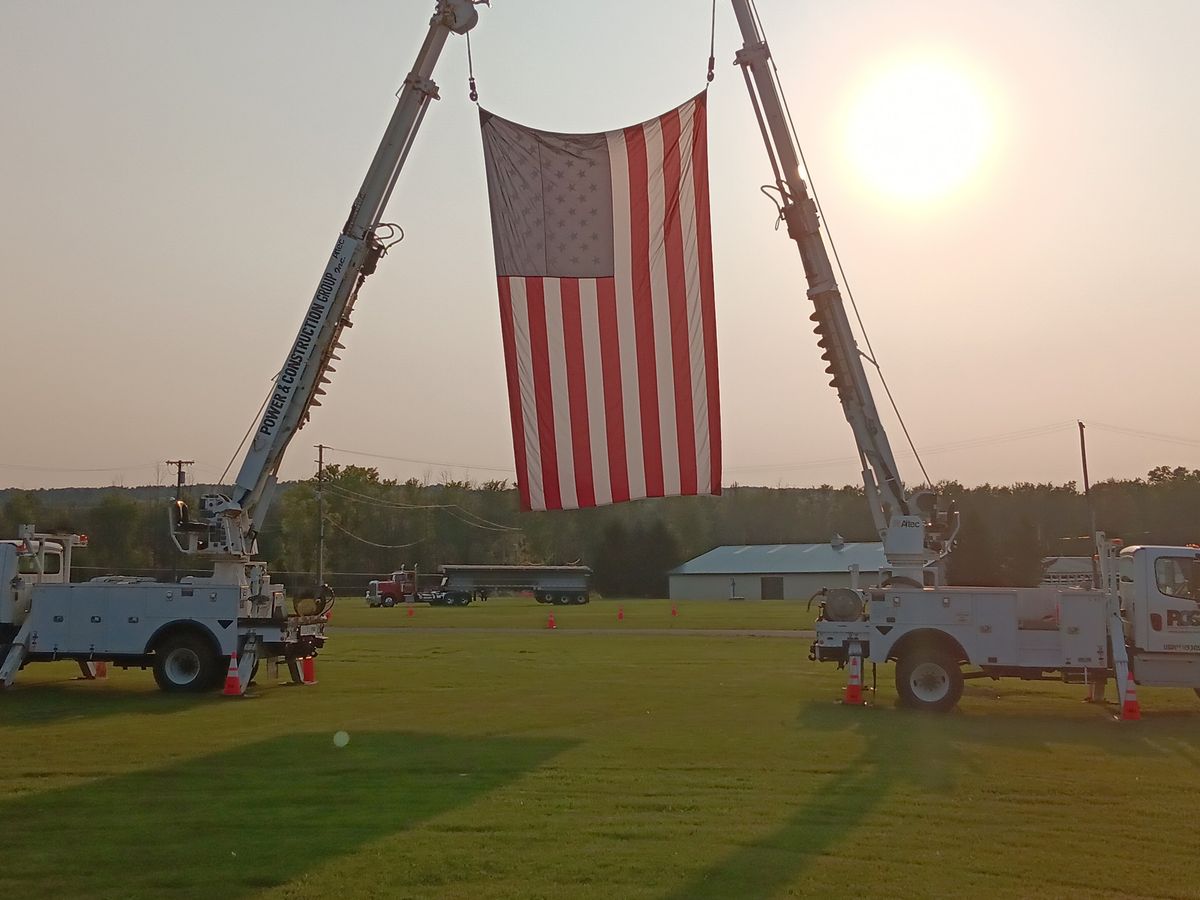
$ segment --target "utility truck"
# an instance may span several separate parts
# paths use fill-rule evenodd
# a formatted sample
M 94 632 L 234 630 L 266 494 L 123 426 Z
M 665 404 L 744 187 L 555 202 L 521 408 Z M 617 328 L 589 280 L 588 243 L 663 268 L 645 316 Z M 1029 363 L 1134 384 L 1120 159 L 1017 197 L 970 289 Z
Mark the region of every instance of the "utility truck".
M 70 583 L 70 551 L 81 543 L 75 536 L 40 533 L 29 524 L 15 540 L 0 544 L 0 687 L 11 685 L 19 670 L 28 663 L 68 659 L 80 662 L 88 675 L 97 661 L 126 666 L 152 666 L 159 686 L 166 691 L 193 692 L 216 687 L 231 661 L 237 666 L 239 690 L 244 690 L 259 661 L 286 662 L 294 682 L 302 683 L 300 660 L 316 655 L 324 645 L 328 594 L 289 610 L 282 586 L 272 582 L 264 564 L 256 560 L 257 537 L 266 518 L 283 456 L 294 435 L 308 420 L 330 380 L 359 289 L 386 252 L 398 230 L 381 218 L 430 102 L 439 96 L 431 74 L 450 33 L 466 34 L 478 19 L 472 0 L 437 0 L 427 35 L 397 97 L 396 107 L 287 355 L 267 398 L 231 492 L 204 495 L 195 515 L 180 498 L 171 507 L 170 535 L 181 553 L 212 562 L 212 575 L 170 582 L 115 576 L 84 583 Z M 245 352 L 253 359 L 255 344 L 249 343 Z
M 1191 548 L 1144 546 L 1123 548 L 1096 534 L 1100 579 L 1093 589 L 947 587 L 943 568 L 960 526 L 957 511 L 930 490 L 906 491 L 884 426 L 880 419 L 820 226 L 819 211 L 800 170 L 799 145 L 777 81 L 770 54 L 749 0 L 732 0 L 743 42 L 735 60 L 742 70 L 774 174 L 774 183 L 763 190 L 777 192 L 780 218 L 800 250 L 819 347 L 857 446 L 866 498 L 887 559 L 877 587 L 826 591 L 810 657 L 860 671 L 862 662 L 896 662 L 896 687 L 902 703 L 913 708 L 944 711 L 957 705 L 965 678 L 1059 679 L 1093 684 L 1101 697 L 1105 681 L 1113 676 L 1122 703 L 1132 683 L 1200 688 L 1200 551 Z

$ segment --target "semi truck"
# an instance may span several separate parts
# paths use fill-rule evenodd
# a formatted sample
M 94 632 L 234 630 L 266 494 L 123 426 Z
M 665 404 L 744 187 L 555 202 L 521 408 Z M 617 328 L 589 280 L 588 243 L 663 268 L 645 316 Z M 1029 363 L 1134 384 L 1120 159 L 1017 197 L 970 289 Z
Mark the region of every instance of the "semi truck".
M 427 590 L 419 590 L 419 580 L 424 576 L 413 570 L 402 569 L 391 574 L 390 579 L 369 582 L 366 598 L 369 607 L 390 607 L 402 602 L 422 602 L 434 606 L 465 606 L 476 600 L 485 601 L 492 595 L 502 593 L 531 592 L 538 603 L 563 605 L 588 603 L 591 569 L 584 566 L 443 565 L 439 567 L 438 584 Z
M 237 670 L 237 692 L 243 692 L 260 660 L 286 663 L 294 682 L 303 683 L 300 660 L 316 655 L 325 645 L 325 614 L 332 599 L 327 592 L 298 609 L 289 609 L 282 586 L 273 582 L 258 555 L 257 537 L 266 518 L 285 450 L 325 395 L 360 288 L 388 250 L 398 230 L 381 218 L 427 109 L 439 93 L 431 72 L 450 34 L 467 34 L 479 18 L 472 0 L 439 0 L 413 67 L 396 96 L 396 106 L 291 345 L 258 416 L 232 490 L 202 495 L 197 514 L 180 497 L 170 506 L 171 539 L 183 554 L 211 562 L 213 575 L 168 582 L 114 575 L 80 584 L 70 582 L 70 553 L 82 540 L 73 535 L 39 532 L 33 524 L 23 526 L 16 538 L 0 544 L 0 687 L 10 686 L 21 669 L 32 662 L 77 660 L 88 674 L 97 662 L 153 668 L 159 687 L 170 692 L 199 692 L 215 687 L 230 665 Z M 258 344 L 244 340 L 246 364 L 256 361 Z
M 1090 684 L 1093 699 L 1101 699 L 1108 680 L 1115 680 L 1118 701 L 1125 703 L 1137 684 L 1200 689 L 1200 551 L 1189 547 L 1143 546 L 1123 547 L 1095 533 L 1099 581 L 1092 589 L 953 587 L 944 584 L 945 562 L 959 530 L 959 512 L 930 489 L 906 490 L 867 379 L 864 356 L 855 339 L 821 228 L 820 212 L 801 172 L 799 146 L 770 55 L 749 0 L 732 0 L 743 43 L 734 60 L 742 70 L 774 176 L 766 191 L 776 194 L 779 218 L 799 250 L 817 343 L 857 447 L 866 499 L 887 558 L 877 585 L 864 590 L 844 588 L 825 591 L 809 658 L 861 671 L 863 661 L 895 664 L 895 685 L 901 704 L 918 709 L 944 712 L 958 704 L 966 678 L 1053 679 Z

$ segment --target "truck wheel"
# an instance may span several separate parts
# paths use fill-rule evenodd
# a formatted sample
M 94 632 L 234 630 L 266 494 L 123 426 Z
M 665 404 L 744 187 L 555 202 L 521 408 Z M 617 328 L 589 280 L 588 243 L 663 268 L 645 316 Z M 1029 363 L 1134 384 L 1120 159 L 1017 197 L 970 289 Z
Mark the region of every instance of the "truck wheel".
M 912 709 L 936 712 L 947 712 L 957 704 L 963 691 L 964 680 L 957 659 L 940 648 L 918 646 L 901 656 L 896 665 L 896 686 L 902 705 Z
M 220 659 L 209 643 L 202 637 L 193 633 L 179 633 L 168 637 L 155 648 L 153 666 L 155 680 L 161 690 L 173 693 L 197 693 L 212 689 L 216 685 L 221 674 Z
M 382 602 L 382 606 L 389 608 L 394 607 L 395 603 L 395 598 L 388 596 L 383 598 Z

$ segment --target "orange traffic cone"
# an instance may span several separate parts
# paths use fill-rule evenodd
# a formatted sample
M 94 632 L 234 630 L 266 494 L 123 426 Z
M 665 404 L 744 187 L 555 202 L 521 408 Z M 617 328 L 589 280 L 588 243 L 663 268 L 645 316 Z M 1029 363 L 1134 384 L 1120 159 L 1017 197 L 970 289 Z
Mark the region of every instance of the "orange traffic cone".
M 849 672 L 848 680 L 845 689 L 843 701 L 844 705 L 863 705 L 861 659 L 859 655 L 852 654 L 849 658 L 848 666 Z
M 624 617 L 623 607 L 619 607 L 617 617 L 618 621 L 623 621 Z
M 671 608 L 671 616 L 676 618 L 678 614 L 676 605 L 673 604 Z
M 303 658 L 302 663 L 302 682 L 309 685 L 318 683 L 315 674 L 315 658 L 311 655 Z
M 1127 688 L 1121 714 L 1121 720 L 1126 721 L 1141 720 L 1140 707 L 1136 692 L 1136 685 L 1131 671 L 1127 679 Z
M 409 605 L 407 609 L 407 617 L 414 617 L 415 611 L 413 606 Z
M 555 619 L 553 613 L 551 613 L 548 618 L 546 626 L 547 629 L 556 629 L 556 624 Z
M 229 665 L 223 691 L 223 696 L 241 696 L 243 692 L 238 671 L 237 657 L 236 652 L 230 654 Z

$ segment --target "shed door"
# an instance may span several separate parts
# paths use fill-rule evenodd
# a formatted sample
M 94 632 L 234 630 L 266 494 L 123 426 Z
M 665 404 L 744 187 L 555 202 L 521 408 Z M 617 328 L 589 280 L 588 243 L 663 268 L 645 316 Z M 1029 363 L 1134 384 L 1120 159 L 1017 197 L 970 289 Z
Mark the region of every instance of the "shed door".
M 763 576 L 761 579 L 761 598 L 765 600 L 780 600 L 784 599 L 783 576 Z

